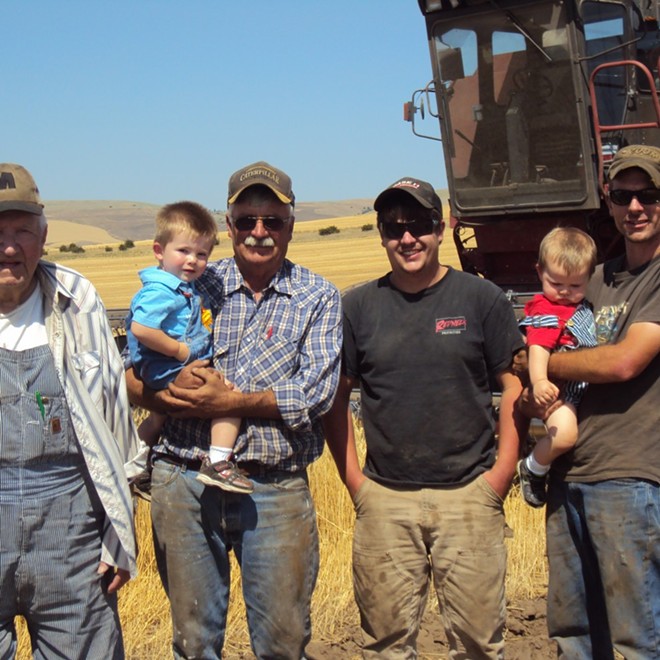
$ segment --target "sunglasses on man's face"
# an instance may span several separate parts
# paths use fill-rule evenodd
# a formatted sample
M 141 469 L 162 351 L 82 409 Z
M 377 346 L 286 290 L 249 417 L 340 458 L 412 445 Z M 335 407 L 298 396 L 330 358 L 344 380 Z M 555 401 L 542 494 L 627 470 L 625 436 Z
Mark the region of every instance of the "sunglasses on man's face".
M 406 222 L 385 222 L 381 224 L 382 231 L 385 237 L 392 240 L 397 240 L 402 238 L 407 231 L 415 238 L 433 233 L 438 223 L 436 220 L 426 219 L 424 220 L 414 220 Z
M 609 199 L 613 204 L 621 206 L 629 206 L 634 196 L 641 205 L 654 205 L 660 202 L 660 189 L 654 188 L 650 188 L 641 190 L 613 189 L 609 189 Z
M 231 220 L 235 229 L 239 231 L 253 231 L 260 219 L 265 229 L 269 231 L 281 231 L 286 223 L 290 220 L 290 216 L 285 218 L 281 218 L 276 216 L 241 216 Z

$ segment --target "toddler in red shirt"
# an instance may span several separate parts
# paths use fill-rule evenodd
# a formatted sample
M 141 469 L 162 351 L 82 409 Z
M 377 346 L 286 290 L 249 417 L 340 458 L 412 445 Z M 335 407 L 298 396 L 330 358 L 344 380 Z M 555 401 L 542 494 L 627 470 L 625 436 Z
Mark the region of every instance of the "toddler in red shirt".
M 558 227 L 549 232 L 540 243 L 538 263 L 536 267 L 542 286 L 542 294 L 537 294 L 525 305 L 525 316 L 519 325 L 525 328 L 527 337 L 530 386 L 536 404 L 547 406 L 562 396 L 563 404 L 545 420 L 547 434 L 538 442 L 530 455 L 519 463 L 518 469 L 523 497 L 530 506 L 542 507 L 546 500 L 546 478 L 553 460 L 573 447 L 578 436 L 577 407 L 587 383 L 568 382 L 562 391 L 548 379 L 547 368 L 550 354 L 556 350 L 567 350 L 596 345 L 595 321 L 590 306 L 584 299 L 588 282 L 595 269 L 597 258 L 596 246 L 592 238 L 581 230 L 571 227 Z

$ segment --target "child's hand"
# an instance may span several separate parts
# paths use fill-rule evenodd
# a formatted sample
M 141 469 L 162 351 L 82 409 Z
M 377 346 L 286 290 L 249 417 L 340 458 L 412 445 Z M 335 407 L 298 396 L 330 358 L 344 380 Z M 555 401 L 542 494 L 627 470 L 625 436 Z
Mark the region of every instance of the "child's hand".
M 178 351 L 176 357 L 177 360 L 183 363 L 186 362 L 190 354 L 190 350 L 188 346 L 185 342 L 179 342 Z
M 553 383 L 546 379 L 535 382 L 532 387 L 534 399 L 536 404 L 546 406 L 555 401 L 559 395 L 559 390 Z

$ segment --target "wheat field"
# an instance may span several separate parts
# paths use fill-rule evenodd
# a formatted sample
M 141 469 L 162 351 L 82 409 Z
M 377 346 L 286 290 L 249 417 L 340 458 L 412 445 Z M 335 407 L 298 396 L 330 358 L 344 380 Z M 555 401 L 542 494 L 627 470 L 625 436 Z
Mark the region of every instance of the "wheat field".
M 338 640 L 345 631 L 358 623 L 358 612 L 353 600 L 351 576 L 351 545 L 354 516 L 352 503 L 339 479 L 330 455 L 327 451 L 310 469 L 310 484 L 317 509 L 321 560 L 319 577 L 312 604 L 313 636 L 319 640 Z M 345 218 L 298 223 L 288 257 L 326 277 L 341 289 L 378 276 L 390 270 L 375 227 L 374 213 Z M 121 590 L 119 598 L 120 611 L 127 657 L 136 660 L 171 657 L 171 624 L 167 600 L 160 584 L 153 552 L 148 503 L 138 501 L 136 507 L 136 525 L 139 548 L 139 576 Z M 543 512 L 526 506 L 515 487 L 505 503 L 507 523 L 511 531 L 507 542 L 509 555 L 506 597 L 511 600 L 537 597 L 545 593 L 547 582 Z M 140 285 L 136 271 L 154 263 L 149 241 L 144 241 L 131 250 L 106 252 L 104 245 L 86 249 L 85 254 L 73 255 L 51 251 L 45 258 L 65 264 L 81 272 L 95 284 L 108 308 L 125 308 Z M 240 595 L 240 572 L 234 562 L 225 654 L 229 658 L 251 657 L 243 607 Z M 441 262 L 459 268 L 458 259 L 448 231 L 441 249 Z M 30 648 L 24 624 L 19 621 L 19 660 L 30 658 Z M 214 250 L 213 258 L 230 255 L 231 247 L 226 234 L 220 234 L 220 244 Z M 341 233 L 320 237 L 317 230 L 330 225 L 338 226 Z M 364 439 L 358 423 L 357 438 L 360 451 L 364 453 Z M 362 226 L 371 223 L 374 229 L 363 231 Z
M 375 226 L 375 213 L 354 216 L 303 222 L 295 224 L 293 239 L 289 246 L 288 258 L 326 277 L 341 290 L 349 286 L 378 276 L 388 271 L 389 266 L 384 250 L 380 246 L 379 236 Z M 57 248 L 49 247 L 46 259 L 59 262 L 77 270 L 90 279 L 97 288 L 107 308 L 126 308 L 140 286 L 138 270 L 156 264 L 150 241 L 137 241 L 134 248 L 122 251 L 117 250 L 119 242 L 85 247 L 85 253 L 76 254 L 59 252 Z M 218 233 L 219 243 L 214 249 L 210 259 L 215 259 L 232 256 L 231 244 L 225 230 Z M 456 252 L 447 232 L 442 255 L 443 262 L 459 267 Z M 331 225 L 336 226 L 341 232 L 323 237 L 319 236 L 319 230 Z M 366 231 L 362 230 L 363 225 L 371 225 L 373 229 Z

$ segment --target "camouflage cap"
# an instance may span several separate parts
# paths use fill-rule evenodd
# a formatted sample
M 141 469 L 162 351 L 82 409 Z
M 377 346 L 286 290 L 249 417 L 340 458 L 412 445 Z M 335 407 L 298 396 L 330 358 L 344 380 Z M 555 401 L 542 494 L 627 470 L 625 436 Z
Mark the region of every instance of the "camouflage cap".
M 374 203 L 374 207 L 376 211 L 380 211 L 387 200 L 402 192 L 406 193 L 413 197 L 416 201 L 424 207 L 430 209 L 437 209 L 442 215 L 442 204 L 440 199 L 433 188 L 430 183 L 410 177 L 405 177 L 388 186 L 389 187 L 379 194 Z
M 238 170 L 230 176 L 228 191 L 228 204 L 233 204 L 248 187 L 255 185 L 263 185 L 269 188 L 278 198 L 282 203 L 294 205 L 295 200 L 290 177 L 282 171 L 262 160 Z
M 9 211 L 23 211 L 35 215 L 41 215 L 44 206 L 40 199 L 38 188 L 31 174 L 22 166 L 10 163 L 1 163 L 0 168 L 0 212 Z
M 660 148 L 649 145 L 630 145 L 620 149 L 615 155 L 610 165 L 608 172 L 608 180 L 612 180 L 623 171 L 633 168 L 638 168 L 644 171 L 650 178 L 656 188 L 660 188 Z

